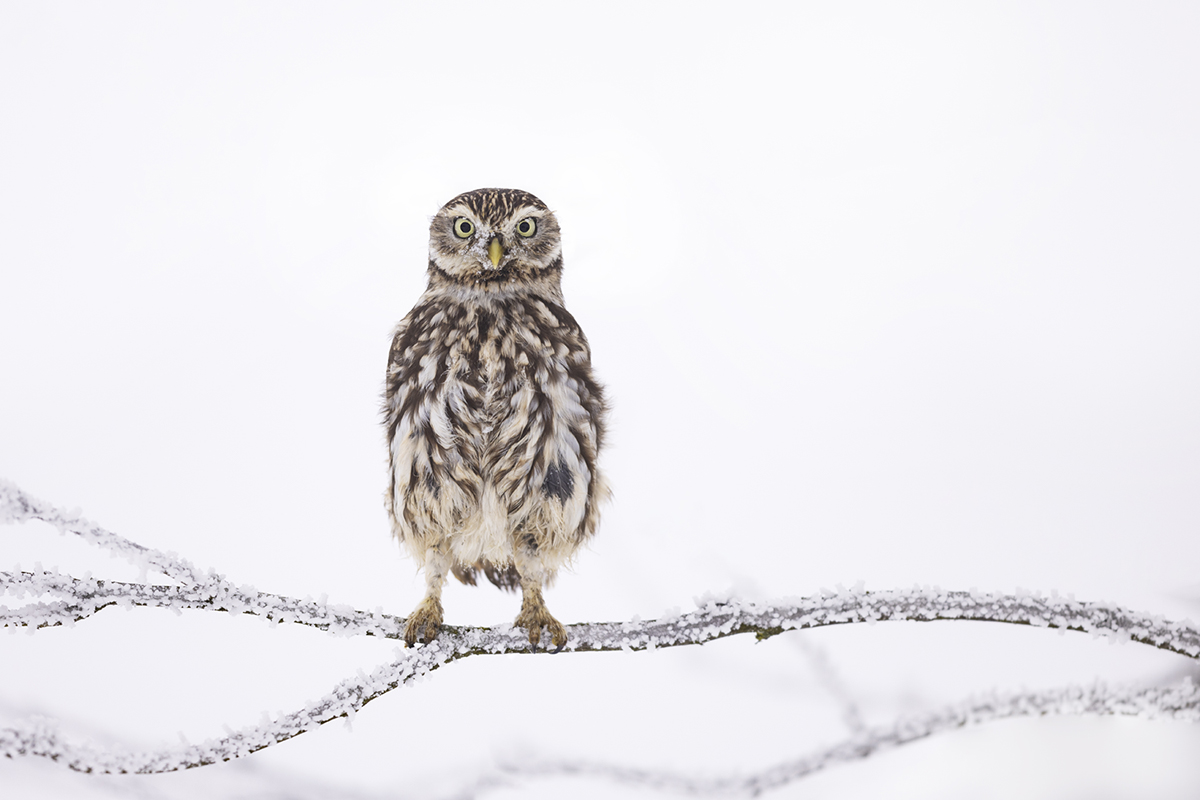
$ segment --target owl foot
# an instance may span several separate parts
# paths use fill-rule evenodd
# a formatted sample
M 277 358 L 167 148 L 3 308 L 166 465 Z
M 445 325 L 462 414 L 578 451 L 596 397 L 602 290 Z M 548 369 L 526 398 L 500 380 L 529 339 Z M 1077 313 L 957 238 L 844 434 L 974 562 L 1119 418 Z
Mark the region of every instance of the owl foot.
M 564 626 L 548 612 L 540 596 L 531 601 L 528 594 L 523 602 L 521 611 L 515 620 L 514 625 L 527 629 L 532 651 L 536 651 L 541 638 L 541 630 L 545 628 L 555 649 L 554 653 L 562 650 L 568 639 L 567 633 Z
M 438 635 L 443 619 L 443 608 L 438 598 L 426 596 L 409 617 L 406 623 L 404 637 L 407 646 L 412 646 L 419 640 L 424 643 L 429 643 Z

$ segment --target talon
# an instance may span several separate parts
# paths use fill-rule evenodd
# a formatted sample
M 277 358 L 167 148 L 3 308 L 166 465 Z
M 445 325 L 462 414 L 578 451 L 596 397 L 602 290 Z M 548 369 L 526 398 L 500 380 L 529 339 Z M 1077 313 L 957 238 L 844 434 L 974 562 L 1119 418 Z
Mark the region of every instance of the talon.
M 566 644 L 568 637 L 564 626 L 550 614 L 541 602 L 524 604 L 522 612 L 515 621 L 515 625 L 527 629 L 532 652 L 537 652 L 544 630 L 549 641 L 544 649 L 548 652 L 560 652 Z
M 426 645 L 431 642 L 438 636 L 443 618 L 443 611 L 439 601 L 427 597 L 420 603 L 406 622 L 404 636 L 406 646 L 411 647 L 419 640 Z
M 522 582 L 523 595 L 521 610 L 514 622 L 515 626 L 525 628 L 528 632 L 528 638 L 535 653 L 544 629 L 548 639 L 545 649 L 549 652 L 552 647 L 557 648 L 553 652 L 560 652 L 568 639 L 564 626 L 550 614 L 546 607 L 540 587 Z
M 560 652 L 565 646 L 568 640 L 568 636 L 564 626 L 556 619 L 551 616 L 547 624 L 547 631 L 550 635 L 551 643 L 555 648 L 554 652 Z

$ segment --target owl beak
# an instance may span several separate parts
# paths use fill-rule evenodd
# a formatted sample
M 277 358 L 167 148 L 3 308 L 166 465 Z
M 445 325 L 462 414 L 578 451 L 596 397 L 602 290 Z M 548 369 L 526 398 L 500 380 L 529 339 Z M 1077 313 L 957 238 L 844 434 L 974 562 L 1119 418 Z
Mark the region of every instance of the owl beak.
M 494 267 L 498 267 L 500 261 L 503 255 L 503 249 L 498 238 L 493 237 L 491 240 L 488 247 L 488 255 Z

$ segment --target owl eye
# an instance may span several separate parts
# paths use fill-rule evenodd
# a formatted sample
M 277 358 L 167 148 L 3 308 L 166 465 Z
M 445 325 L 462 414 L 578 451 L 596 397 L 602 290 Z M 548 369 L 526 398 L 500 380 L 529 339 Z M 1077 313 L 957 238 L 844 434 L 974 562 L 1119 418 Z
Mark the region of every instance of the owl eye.
M 472 223 L 465 218 L 460 217 L 453 220 L 453 229 L 457 237 L 464 239 L 469 238 L 474 232 L 474 227 Z
M 526 238 L 532 237 L 537 232 L 537 227 L 536 220 L 532 218 L 527 218 L 522 220 L 517 224 L 516 229 L 520 236 Z

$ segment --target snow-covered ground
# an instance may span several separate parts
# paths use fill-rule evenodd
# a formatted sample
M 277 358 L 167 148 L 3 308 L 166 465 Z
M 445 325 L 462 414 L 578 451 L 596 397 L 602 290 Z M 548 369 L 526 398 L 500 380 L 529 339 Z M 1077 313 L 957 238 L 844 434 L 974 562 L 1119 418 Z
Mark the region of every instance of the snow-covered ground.
M 266 591 L 406 614 L 421 596 L 420 578 L 389 537 L 382 504 L 386 460 L 377 413 L 390 330 L 423 289 L 428 216 L 457 192 L 489 185 L 526 188 L 554 207 L 563 228 L 567 305 L 586 330 L 615 408 L 605 466 L 615 493 L 595 542 L 546 598 L 563 622 L 653 618 L 712 589 L 758 601 L 845 586 L 1059 591 L 1180 619 L 1200 616 L 1200 247 L 1194 230 L 1200 214 L 1200 9 L 1181 4 L 758 5 L 259 4 L 8 3 L 0 14 L 0 477 L 134 540 Z M 372 702 L 357 715 L 232 763 L 158 776 L 83 776 L 41 758 L 0 762 L 5 798 L 415 798 L 462 795 L 506 757 L 583 758 L 708 775 L 756 770 L 846 739 L 856 715 L 869 725 L 934 710 L 981 692 L 1168 681 L 1200 673 L 1194 661 L 1147 647 L 1015 626 L 949 622 L 845 626 L 668 651 L 470 658 Z M 150 748 L 202 741 L 305 703 L 393 658 L 394 640 L 349 639 L 239 615 L 110 609 L 73 627 L 0 635 L 0 727 L 42 714 L 74 736 L 117 747 Z M 1200 727 L 1181 722 L 1059 717 L 1002 721 L 948 733 L 817 774 L 777 791 L 778 798 L 1193 798 L 1200 790 Z M 40 564 L 77 575 L 139 580 L 139 569 L 37 522 L 0 528 L 0 571 Z M 549 778 L 485 786 L 480 797 L 661 797 L 661 793 L 589 779 Z M 448 622 L 494 626 L 516 616 L 514 596 L 451 584 L 445 594 Z

